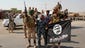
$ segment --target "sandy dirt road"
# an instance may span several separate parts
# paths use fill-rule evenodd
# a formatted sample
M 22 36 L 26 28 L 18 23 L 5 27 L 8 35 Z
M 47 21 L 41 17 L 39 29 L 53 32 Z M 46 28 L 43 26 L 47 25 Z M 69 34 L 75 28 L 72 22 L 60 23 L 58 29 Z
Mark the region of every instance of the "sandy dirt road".
M 27 41 L 28 40 L 24 38 L 24 33 L 22 27 L 22 26 L 18 28 L 15 30 L 14 29 L 14 33 L 9 33 L 6 27 L 3 27 L 2 22 L 1 20 L 0 22 L 0 48 L 26 48 Z M 85 21 L 73 21 L 72 24 L 72 28 L 71 32 L 72 30 L 71 35 L 72 33 L 71 38 L 71 42 L 64 42 L 61 44 L 61 48 L 85 48 L 84 45 L 85 47 Z M 43 45 L 43 40 L 42 43 Z M 32 46 L 31 48 L 33 48 Z

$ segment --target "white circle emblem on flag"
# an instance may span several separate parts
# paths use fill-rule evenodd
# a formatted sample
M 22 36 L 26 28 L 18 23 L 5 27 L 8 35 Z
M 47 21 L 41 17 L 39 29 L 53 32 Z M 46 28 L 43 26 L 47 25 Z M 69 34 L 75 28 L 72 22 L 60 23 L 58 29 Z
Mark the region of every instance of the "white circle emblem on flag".
M 62 30 L 62 29 L 61 25 L 57 24 L 55 24 L 53 28 L 53 30 L 54 34 L 58 35 L 61 34 Z

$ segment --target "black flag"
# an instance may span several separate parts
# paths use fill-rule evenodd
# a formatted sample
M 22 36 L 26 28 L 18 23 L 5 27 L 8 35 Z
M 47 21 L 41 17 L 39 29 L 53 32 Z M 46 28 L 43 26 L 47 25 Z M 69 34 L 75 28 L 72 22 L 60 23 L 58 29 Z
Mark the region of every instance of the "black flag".
M 48 43 L 61 41 L 70 41 L 71 39 L 71 21 L 69 20 L 64 20 L 66 21 L 61 21 L 56 23 L 50 24 L 48 26 Z

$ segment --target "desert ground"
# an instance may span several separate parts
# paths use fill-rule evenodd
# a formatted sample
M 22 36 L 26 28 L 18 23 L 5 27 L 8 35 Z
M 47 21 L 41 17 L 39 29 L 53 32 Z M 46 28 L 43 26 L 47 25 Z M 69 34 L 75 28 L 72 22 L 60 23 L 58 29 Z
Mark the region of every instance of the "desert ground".
M 14 31 L 14 33 L 9 33 L 6 26 L 5 28 L 2 24 L 2 20 L 0 20 L 0 48 L 26 48 L 27 40 L 28 39 L 24 38 L 24 35 L 23 26 L 21 26 L 17 27 Z M 85 32 L 85 21 L 73 21 L 71 24 L 72 28 L 71 29 L 71 41 L 69 42 L 65 42 L 61 43 L 61 48 L 85 48 L 84 45 L 85 47 L 85 37 L 84 39 L 85 35 L 84 36 Z M 44 44 L 42 39 L 42 46 Z M 33 48 L 32 46 L 31 48 Z M 49 46 L 48 48 L 50 48 Z

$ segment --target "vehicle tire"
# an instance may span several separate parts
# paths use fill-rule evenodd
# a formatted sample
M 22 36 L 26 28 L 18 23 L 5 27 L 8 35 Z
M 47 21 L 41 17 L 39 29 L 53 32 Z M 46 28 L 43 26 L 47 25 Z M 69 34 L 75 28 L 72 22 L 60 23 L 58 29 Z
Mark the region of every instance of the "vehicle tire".
M 14 22 L 13 27 L 14 25 L 13 29 L 17 28 L 16 27 L 16 24 Z

